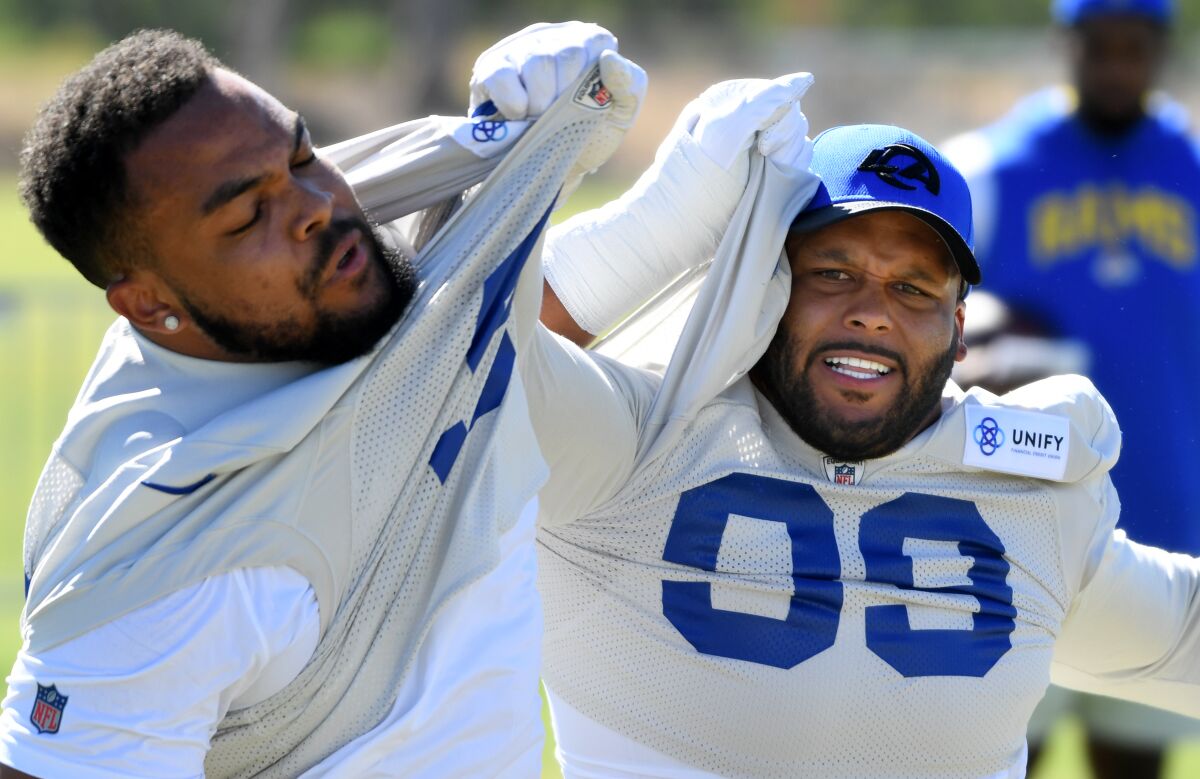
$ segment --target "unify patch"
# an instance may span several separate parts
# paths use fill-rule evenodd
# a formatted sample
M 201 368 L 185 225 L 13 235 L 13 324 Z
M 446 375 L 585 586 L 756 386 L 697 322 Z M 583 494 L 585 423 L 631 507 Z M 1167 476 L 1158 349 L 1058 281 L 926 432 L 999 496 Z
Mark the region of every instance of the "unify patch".
M 966 439 L 964 443 L 963 463 L 967 465 L 1014 474 L 1060 481 L 1066 470 L 1070 439 L 1070 423 L 1067 418 L 1046 413 L 976 405 L 966 405 Z
M 528 121 L 507 121 L 499 112 L 491 100 L 485 102 L 475 109 L 470 119 L 444 117 L 445 128 L 458 144 L 481 158 L 490 158 L 513 146 L 532 123 Z

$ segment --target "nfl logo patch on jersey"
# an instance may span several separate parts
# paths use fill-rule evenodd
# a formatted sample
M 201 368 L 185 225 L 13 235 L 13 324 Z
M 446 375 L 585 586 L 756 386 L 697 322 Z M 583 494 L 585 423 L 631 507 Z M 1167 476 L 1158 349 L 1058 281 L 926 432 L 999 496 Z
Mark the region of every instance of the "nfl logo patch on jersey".
M 44 686 L 38 682 L 35 704 L 30 715 L 30 721 L 37 729 L 39 734 L 53 734 L 58 732 L 61 723 L 63 712 L 68 701 L 68 697 L 63 695 L 57 691 L 56 685 Z
M 842 462 L 827 456 L 823 460 L 825 472 L 828 480 L 835 484 L 853 486 L 860 482 L 865 473 L 865 462 Z

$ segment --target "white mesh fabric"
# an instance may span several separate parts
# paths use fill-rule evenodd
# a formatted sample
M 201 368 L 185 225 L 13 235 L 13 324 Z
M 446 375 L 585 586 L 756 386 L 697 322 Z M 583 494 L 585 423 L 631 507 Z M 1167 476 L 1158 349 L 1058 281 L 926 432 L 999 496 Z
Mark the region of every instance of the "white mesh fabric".
M 864 481 L 854 486 L 831 484 L 821 469 L 819 454 L 773 428 L 768 436 L 755 404 L 723 397 L 705 407 L 670 452 L 636 475 L 617 497 L 573 523 L 539 531 L 539 583 L 546 611 L 545 678 L 555 694 L 592 720 L 692 767 L 729 777 L 979 777 L 1000 774 L 1021 759 L 1026 719 L 1047 685 L 1052 645 L 1069 605 L 1060 547 L 1061 523 L 1106 521 L 1079 487 L 985 473 L 967 473 L 925 452 L 939 446 L 934 434 L 962 436 L 944 425 L 893 456 L 870 463 Z M 664 614 L 664 582 L 710 582 L 713 606 L 751 614 L 783 608 L 794 587 L 788 541 L 778 522 L 749 519 L 726 526 L 714 573 L 663 559 L 681 494 L 732 473 L 745 473 L 812 485 L 832 514 L 843 595 L 833 645 L 788 669 L 699 651 Z M 875 605 L 904 605 L 912 628 L 963 629 L 980 606 L 975 597 L 937 589 L 956 580 L 970 563 L 953 544 L 906 542 L 904 553 L 914 555 L 915 589 L 868 581 L 860 536 L 863 514 L 908 492 L 970 501 L 1003 544 L 1016 619 L 1010 647 L 984 676 L 904 676 L 867 646 L 864 610 Z M 760 501 L 748 498 L 739 514 L 752 518 L 761 512 Z
M 535 466 L 510 453 L 535 451 L 519 381 L 515 381 L 500 411 L 474 418 L 493 366 L 501 361 L 506 342 L 520 338 L 504 298 L 493 300 L 502 321 L 474 370 L 463 359 L 477 334 L 495 272 L 522 242 L 538 232 L 565 174 L 603 115 L 565 100 L 549 112 L 421 253 L 423 284 L 410 312 L 354 388 L 353 446 L 354 544 L 349 590 L 321 641 L 312 662 L 291 685 L 270 700 L 224 719 L 205 763 L 208 776 L 293 776 L 369 729 L 386 714 L 433 617 L 446 601 L 496 564 L 498 538 L 545 477 Z M 446 432 L 465 423 L 470 430 L 443 483 L 431 464 Z
M 406 315 L 373 354 L 320 371 L 307 371 L 225 408 L 195 429 L 159 425 L 142 447 L 90 475 L 88 486 L 53 460 L 39 488 L 28 555 L 34 567 L 23 628 L 34 654 L 183 587 L 231 568 L 286 564 L 306 576 L 317 595 L 323 634 L 312 659 L 292 683 L 266 701 L 233 713 L 220 723 L 206 762 L 206 776 L 295 776 L 372 728 L 390 709 L 420 643 L 442 607 L 499 562 L 498 540 L 545 478 L 515 364 L 538 312 L 528 290 L 541 290 L 537 240 L 562 182 L 607 110 L 569 90 L 495 167 L 492 174 L 422 249 L 416 263 L 421 284 Z M 482 175 L 478 157 L 437 136 L 373 160 L 372 208 L 383 214 L 442 200 L 448 182 L 470 182 Z M 131 417 L 117 407 L 110 417 L 98 411 L 87 419 L 95 439 Z M 100 364 L 120 379 L 137 361 L 119 350 Z M 122 387 L 123 396 L 154 395 L 158 386 Z
M 84 480 L 80 473 L 54 450 L 50 456 L 39 478 L 28 512 L 25 526 L 23 556 L 26 579 L 31 577 L 35 562 L 69 515 L 69 507 L 78 499 L 80 491 L 84 485 Z
M 1086 539 L 1116 518 L 1095 500 L 1095 488 L 1115 459 L 1119 434 L 1104 436 L 1104 424 L 1076 416 L 1104 416 L 1102 400 L 1054 394 L 1012 402 L 1073 417 L 1066 485 L 1044 483 L 964 469 L 965 413 L 951 413 L 976 399 L 943 398 L 943 417 L 927 436 L 858 473 L 855 486 L 828 482 L 821 459 L 779 421 L 766 431 L 755 401 L 735 398 L 750 391 L 744 374 L 762 354 L 786 305 L 791 273 L 780 255 L 787 226 L 816 183 L 802 171 L 782 171 L 752 156 L 750 182 L 690 311 L 649 412 L 639 416 L 632 480 L 580 517 L 555 517 L 539 530 L 539 582 L 546 613 L 546 687 L 582 715 L 681 763 L 722 776 L 921 777 L 992 776 L 1021 768 L 1025 721 L 1048 681 L 1051 648 L 1071 595 L 1065 568 L 1078 568 L 1091 552 L 1088 541 L 1063 545 L 1064 534 Z M 946 675 L 947 663 L 977 664 L 978 653 L 944 657 L 919 639 L 922 630 L 962 631 L 978 614 L 985 627 L 1012 618 L 1012 629 L 987 646 L 1005 650 L 982 675 Z M 979 534 L 985 568 L 1009 570 L 987 590 L 949 591 L 977 562 L 922 521 L 940 515 L 917 509 L 940 500 L 955 500 L 952 530 Z M 659 346 L 653 309 L 640 311 L 616 348 Z M 823 630 L 778 625 L 791 610 L 827 615 Z M 802 535 L 824 527 L 820 555 L 779 530 L 780 523 Z M 882 562 L 891 577 L 911 570 L 912 583 L 904 587 L 865 570 Z M 868 647 L 867 615 L 903 619 L 871 633 L 876 648 Z M 843 594 L 836 608 L 813 597 L 837 580 Z M 741 492 L 706 487 L 733 474 Z M 562 746 L 564 754 L 588 751 L 583 740 Z M 792 664 L 797 646 L 808 644 L 813 653 Z M 900 672 L 894 664 L 931 670 L 930 675 Z M 899 536 L 912 522 L 929 535 Z M 765 504 L 789 519 L 762 518 Z M 862 551 L 864 526 L 873 551 Z M 679 508 L 689 489 L 696 502 Z M 896 519 L 897 506 L 915 514 Z

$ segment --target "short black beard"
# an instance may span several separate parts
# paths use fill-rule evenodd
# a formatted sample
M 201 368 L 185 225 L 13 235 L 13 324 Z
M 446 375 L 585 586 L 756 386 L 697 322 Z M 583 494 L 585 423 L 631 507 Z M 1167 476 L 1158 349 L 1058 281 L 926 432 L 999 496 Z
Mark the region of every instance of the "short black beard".
M 790 335 L 780 328 L 763 356 L 751 371 L 752 380 L 797 435 L 811 446 L 840 461 L 855 462 L 883 457 L 897 450 L 919 433 L 939 403 L 957 354 L 957 333 L 946 352 L 935 359 L 912 379 L 906 361 L 896 353 L 859 343 L 844 342 L 825 344 L 811 354 L 802 370 L 796 371 L 795 364 L 797 347 Z M 809 376 L 810 367 L 832 349 L 879 355 L 896 362 L 910 389 L 881 418 L 857 422 L 846 422 L 819 408 Z
M 416 272 L 410 258 L 387 246 L 374 227 L 357 218 L 336 220 L 317 238 L 313 265 L 297 286 L 305 300 L 314 300 L 319 280 L 326 263 L 338 243 L 355 228 L 365 236 L 372 262 L 380 263 L 385 271 L 382 298 L 368 309 L 347 314 L 335 314 L 319 311 L 313 332 L 305 334 L 300 326 L 292 320 L 281 320 L 268 325 L 246 325 L 213 311 L 180 293 L 181 304 L 198 326 L 221 348 L 233 355 L 257 362 L 309 361 L 327 365 L 340 364 L 369 352 L 401 317 L 411 301 L 417 287 Z

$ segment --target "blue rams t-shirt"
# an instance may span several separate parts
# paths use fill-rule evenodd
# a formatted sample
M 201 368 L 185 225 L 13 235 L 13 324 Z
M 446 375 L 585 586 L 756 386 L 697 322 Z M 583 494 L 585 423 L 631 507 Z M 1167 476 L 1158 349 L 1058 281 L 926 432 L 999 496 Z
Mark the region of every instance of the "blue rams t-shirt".
M 1103 137 L 1091 131 L 1076 118 L 1071 105 L 1049 90 L 1028 97 L 1003 119 L 980 133 L 993 154 L 983 176 L 971 176 L 972 188 L 990 186 L 993 222 L 981 231 L 986 245 L 977 246 L 985 290 L 1040 314 L 1063 335 L 1083 340 L 1093 351 L 1091 378 L 1112 405 L 1125 435 L 1121 458 L 1112 475 L 1122 502 L 1121 525 L 1134 540 L 1177 551 L 1200 552 L 1200 162 L 1200 157 L 1174 103 L 1155 111 L 1123 137 Z

